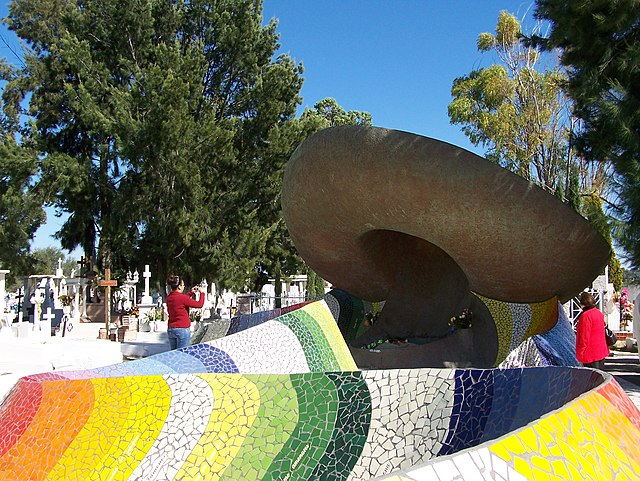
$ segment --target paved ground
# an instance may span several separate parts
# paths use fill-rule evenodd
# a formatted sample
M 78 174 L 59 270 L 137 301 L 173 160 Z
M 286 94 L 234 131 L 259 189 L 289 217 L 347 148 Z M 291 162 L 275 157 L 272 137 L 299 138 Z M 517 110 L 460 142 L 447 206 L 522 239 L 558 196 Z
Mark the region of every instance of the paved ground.
M 640 409 L 640 359 L 637 353 L 618 351 L 612 351 L 612 355 L 605 360 L 605 371 L 613 375 L 639 409 Z

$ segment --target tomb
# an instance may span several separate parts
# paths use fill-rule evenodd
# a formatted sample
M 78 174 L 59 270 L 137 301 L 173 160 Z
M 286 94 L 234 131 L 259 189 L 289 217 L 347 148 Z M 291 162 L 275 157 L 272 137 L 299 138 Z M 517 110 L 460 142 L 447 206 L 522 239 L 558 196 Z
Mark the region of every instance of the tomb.
M 559 325 L 559 302 L 589 283 L 605 263 L 609 250 L 587 224 L 555 200 L 455 146 L 410 134 L 369 127 L 330 128 L 309 138 L 292 156 L 283 184 L 283 209 L 295 244 L 309 264 L 337 287 L 320 300 L 233 318 L 215 332 L 203 332 L 195 345 L 135 361 L 95 369 L 45 373 L 21 378 L 0 407 L 0 479 L 92 479 L 153 480 L 248 479 L 414 480 L 633 479 L 640 470 L 640 413 L 610 374 L 591 369 L 563 366 L 496 370 L 514 348 L 536 333 L 544 334 Z M 581 266 L 571 249 L 593 260 Z M 316 202 L 323 190 L 326 204 Z

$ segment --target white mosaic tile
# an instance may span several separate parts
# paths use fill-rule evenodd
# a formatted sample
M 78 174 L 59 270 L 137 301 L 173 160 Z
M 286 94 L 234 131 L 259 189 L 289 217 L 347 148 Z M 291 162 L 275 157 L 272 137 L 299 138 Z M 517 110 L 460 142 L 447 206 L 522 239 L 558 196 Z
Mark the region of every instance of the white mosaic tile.
M 363 371 L 363 376 L 371 392 L 372 412 L 371 416 L 372 420 L 367 439 L 360 457 L 348 480 L 369 479 L 376 476 L 384 475 L 419 462 L 426 462 L 434 452 L 433 446 L 441 446 L 448 432 L 448 425 L 453 405 L 453 396 L 455 388 L 454 372 L 450 370 L 428 369 L 408 370 Z M 429 387 L 439 385 L 441 390 L 429 395 L 419 397 L 417 393 L 427 391 Z
M 269 321 L 253 328 L 216 340 L 206 343 L 225 351 L 232 358 L 240 372 L 247 373 L 301 373 L 310 371 L 303 349 L 297 336 L 284 324 L 274 321 Z
M 213 406 L 213 393 L 208 383 L 199 377 L 190 375 L 166 375 L 164 377 L 172 392 L 170 408 L 161 433 L 143 460 L 130 477 L 131 481 L 159 481 L 173 479 L 205 431 Z

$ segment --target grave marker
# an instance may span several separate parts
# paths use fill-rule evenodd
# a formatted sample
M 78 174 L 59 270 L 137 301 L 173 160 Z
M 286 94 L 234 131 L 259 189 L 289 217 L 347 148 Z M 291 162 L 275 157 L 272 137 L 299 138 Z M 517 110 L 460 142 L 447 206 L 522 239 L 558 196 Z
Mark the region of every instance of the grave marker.
M 111 287 L 115 287 L 118 285 L 117 280 L 112 280 L 111 275 L 110 268 L 105 268 L 105 279 L 98 282 L 98 286 L 105 287 L 105 300 L 104 298 L 105 306 L 105 327 L 108 331 L 110 320 L 111 314 L 110 305 L 110 301 Z

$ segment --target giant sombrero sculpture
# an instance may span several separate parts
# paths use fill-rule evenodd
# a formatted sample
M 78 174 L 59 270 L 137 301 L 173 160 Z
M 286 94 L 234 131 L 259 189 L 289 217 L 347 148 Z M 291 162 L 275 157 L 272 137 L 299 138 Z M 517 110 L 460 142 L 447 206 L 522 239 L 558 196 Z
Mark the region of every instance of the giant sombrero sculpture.
M 404 132 L 372 127 L 346 126 L 321 130 L 299 146 L 288 163 L 283 180 L 282 207 L 289 231 L 301 256 L 322 277 L 351 294 L 369 301 L 386 301 L 375 326 L 353 344 L 361 346 L 383 337 L 438 339 L 448 332 L 448 321 L 468 309 L 473 313 L 473 327 L 425 346 L 393 353 L 377 364 L 392 367 L 440 366 L 444 363 L 488 367 L 499 363 L 507 352 L 526 337 L 553 327 L 558 300 L 565 302 L 591 283 L 609 261 L 610 249 L 606 242 L 581 216 L 553 196 L 520 177 L 472 153 L 443 142 Z M 536 324 L 517 331 L 502 326 L 496 330 L 494 313 L 501 310 L 532 310 L 539 315 Z M 355 351 L 356 361 L 372 361 L 367 352 Z
M 596 480 L 633 479 L 640 470 L 640 414 L 613 378 L 605 373 L 584 368 L 480 369 L 392 369 L 359 371 L 339 331 L 355 333 L 365 310 L 374 306 L 341 291 L 330 293 L 322 300 L 271 312 L 237 318 L 224 325 L 228 336 L 138 361 L 84 371 L 46 373 L 22 378 L 0 406 L 0 479 L 5 480 L 257 480 L 458 480 L 589 479 Z M 499 334 L 505 326 L 522 339 L 539 318 L 549 320 L 553 315 L 536 305 L 526 314 L 525 304 L 485 300 L 494 310 L 487 316 L 487 324 L 510 310 L 510 324 L 493 326 Z

